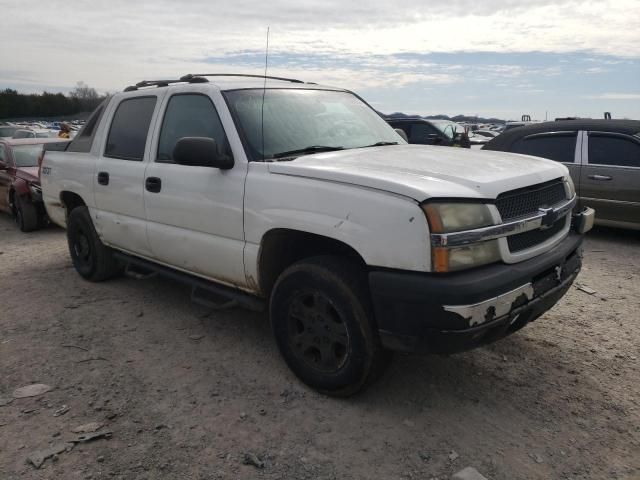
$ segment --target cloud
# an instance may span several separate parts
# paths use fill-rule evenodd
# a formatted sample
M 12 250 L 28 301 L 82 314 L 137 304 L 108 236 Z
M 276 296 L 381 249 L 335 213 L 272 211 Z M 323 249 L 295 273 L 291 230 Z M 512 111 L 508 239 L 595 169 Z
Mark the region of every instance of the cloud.
M 604 93 L 602 94 L 585 96 L 584 98 L 599 100 L 640 100 L 640 93 Z
M 631 14 L 640 8 L 638 0 L 577 1 L 573 0 L 487 0 L 480 5 L 474 0 L 452 0 L 445 2 L 430 2 L 428 8 L 418 0 L 370 0 L 366 2 L 283 0 L 237 0 L 233 2 L 218 0 L 153 1 L 97 0 L 49 0 L 45 2 L 37 0 L 0 0 L 0 10 L 6 20 L 0 33 L 0 63 L 27 74 L 22 82 L 72 86 L 80 79 L 100 89 L 115 89 L 140 79 L 199 70 L 208 64 L 203 59 L 241 51 L 264 52 L 266 25 L 271 27 L 271 49 L 272 53 L 325 54 L 340 58 L 355 56 L 384 59 L 395 55 L 397 71 L 405 71 L 421 60 L 396 57 L 402 53 L 459 52 L 560 52 L 589 51 L 595 54 L 639 58 L 640 50 L 628 47 L 640 43 L 640 16 Z M 456 78 L 454 71 L 447 78 L 442 71 L 419 73 L 435 80 L 451 81 Z M 519 74 L 517 69 L 495 73 L 504 76 Z M 0 71 L 0 80 L 8 81 Z M 309 65 L 301 64 L 305 71 Z M 379 66 L 367 65 L 377 70 Z

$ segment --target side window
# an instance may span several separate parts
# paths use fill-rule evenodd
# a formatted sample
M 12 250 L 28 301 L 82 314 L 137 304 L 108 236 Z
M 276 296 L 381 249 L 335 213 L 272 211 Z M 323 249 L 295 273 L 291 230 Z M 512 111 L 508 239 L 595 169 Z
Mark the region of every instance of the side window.
M 104 155 L 108 157 L 137 161 L 142 161 L 149 127 L 157 99 L 154 95 L 153 97 L 140 97 L 124 100 L 118 105 L 111 124 Z
M 520 139 L 514 143 L 511 150 L 512 152 L 536 156 L 561 162 L 570 163 L 574 163 L 577 134 L 575 131 L 571 133 L 561 134 L 537 135 Z
M 157 155 L 157 162 L 173 163 L 173 151 L 178 140 L 184 137 L 205 137 L 214 139 L 222 153 L 231 154 L 223 127 L 217 112 L 211 100 L 207 96 L 199 94 L 179 94 L 171 97 L 167 106 L 161 129 Z
M 590 165 L 612 165 L 619 166 L 636 167 L 640 168 L 640 145 L 632 140 L 617 136 L 613 136 L 604 134 L 594 134 L 589 134 L 588 151 L 588 160 Z
M 417 124 L 412 124 L 411 129 L 410 142 L 416 144 L 430 144 L 434 143 L 435 136 L 439 137 L 439 132 L 435 129 L 428 125 L 423 123 L 415 123 Z

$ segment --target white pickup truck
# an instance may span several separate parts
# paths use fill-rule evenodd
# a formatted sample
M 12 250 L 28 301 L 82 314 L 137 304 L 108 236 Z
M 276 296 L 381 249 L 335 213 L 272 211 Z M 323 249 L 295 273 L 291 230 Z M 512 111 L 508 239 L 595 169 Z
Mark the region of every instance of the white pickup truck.
M 142 82 L 104 101 L 64 152 L 47 152 L 41 172 L 44 203 L 51 220 L 67 229 L 70 254 L 77 272 L 89 281 L 103 281 L 126 270 L 132 273 L 160 273 L 192 284 L 194 299 L 219 305 L 241 305 L 257 309 L 267 308 L 277 344 L 288 365 L 303 382 L 331 395 L 352 395 L 376 378 L 391 350 L 445 353 L 473 348 L 510 334 L 543 314 L 561 298 L 580 271 L 582 234 L 592 227 L 594 211 L 572 212 L 577 198 L 567 168 L 556 162 L 514 154 L 410 145 L 363 100 L 349 91 L 286 79 L 230 75 L 188 75 L 177 80 Z

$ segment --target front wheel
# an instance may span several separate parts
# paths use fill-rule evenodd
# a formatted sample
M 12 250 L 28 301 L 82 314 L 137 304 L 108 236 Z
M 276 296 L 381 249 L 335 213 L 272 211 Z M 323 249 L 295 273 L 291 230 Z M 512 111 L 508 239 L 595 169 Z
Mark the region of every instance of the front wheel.
M 118 274 L 122 269 L 113 256 L 113 251 L 102 243 L 94 227 L 87 207 L 77 207 L 69 214 L 67 222 L 67 239 L 72 262 L 77 272 L 85 279 L 96 282 L 105 280 Z
M 15 213 L 15 219 L 16 223 L 22 232 L 31 232 L 37 229 L 40 221 L 37 209 L 33 203 L 18 196 L 16 196 Z
M 376 379 L 387 359 L 387 354 L 382 350 L 373 319 L 368 292 L 365 272 L 347 258 L 325 256 L 301 261 L 288 268 L 278 279 L 272 292 L 270 304 L 270 313 L 272 328 L 280 351 L 291 370 L 306 384 L 323 393 L 338 396 L 346 396 L 354 394 Z

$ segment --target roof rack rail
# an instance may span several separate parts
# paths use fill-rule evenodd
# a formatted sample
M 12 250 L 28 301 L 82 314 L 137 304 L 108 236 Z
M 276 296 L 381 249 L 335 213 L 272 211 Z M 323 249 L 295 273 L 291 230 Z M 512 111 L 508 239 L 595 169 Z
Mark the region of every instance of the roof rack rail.
M 200 76 L 191 76 L 187 79 L 183 78 L 178 79 L 164 80 L 144 80 L 135 84 L 136 85 L 129 86 L 124 89 L 125 92 L 134 91 L 140 88 L 151 87 L 165 87 L 171 84 L 180 83 L 206 83 L 209 81 L 207 79 Z
M 250 74 L 238 74 L 216 73 L 210 74 L 188 74 L 181 77 L 181 81 L 191 81 L 191 79 L 201 77 L 223 77 L 227 76 L 234 77 L 243 77 L 278 80 L 285 81 L 295 83 L 306 83 L 302 80 L 280 77 L 270 76 Z
M 178 79 L 156 80 L 144 80 L 133 85 L 129 86 L 124 89 L 124 92 L 135 91 L 141 88 L 152 87 L 164 87 L 178 83 L 207 83 L 210 81 L 206 77 L 243 77 L 278 80 L 291 82 L 294 83 L 306 83 L 301 80 L 281 77 L 259 75 L 247 74 L 237 74 L 214 73 L 210 74 L 188 74 L 183 76 Z

